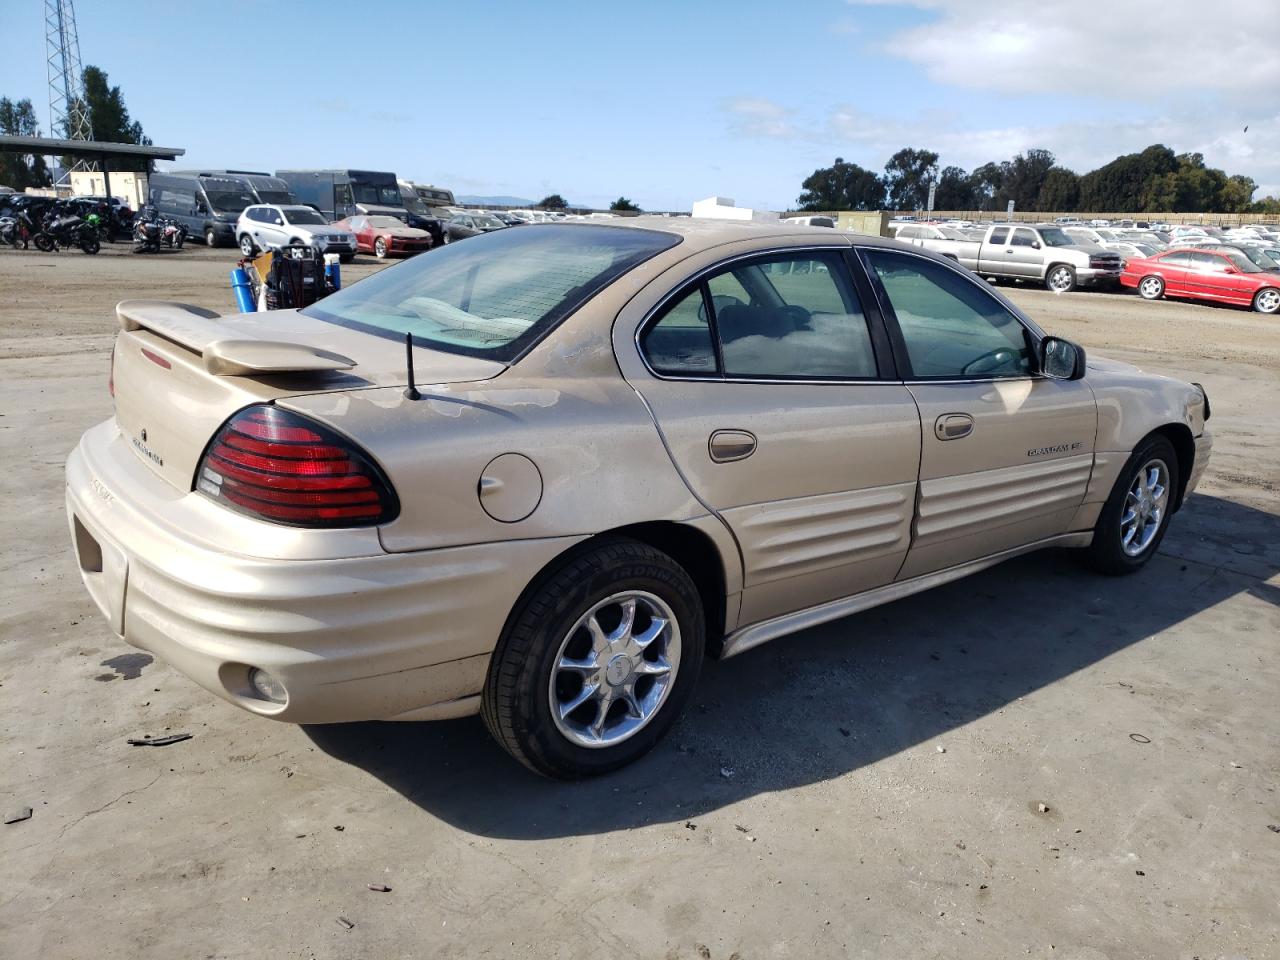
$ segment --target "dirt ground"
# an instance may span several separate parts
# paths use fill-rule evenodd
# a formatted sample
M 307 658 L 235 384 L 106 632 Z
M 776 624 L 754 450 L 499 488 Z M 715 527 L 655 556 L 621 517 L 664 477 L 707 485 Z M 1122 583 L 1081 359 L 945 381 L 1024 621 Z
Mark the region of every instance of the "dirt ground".
M 663 746 L 632 768 L 590 783 L 559 785 L 530 776 L 490 742 L 477 719 L 425 725 L 280 726 L 242 713 L 113 637 L 81 586 L 67 537 L 62 490 L 63 460 L 85 428 L 111 415 L 106 380 L 116 301 L 133 296 L 183 300 L 230 312 L 231 249 L 136 257 L 121 245 L 97 255 L 0 252 L 0 532 L 0 813 L 32 807 L 32 818 L 0 827 L 0 956 L 55 958 L 716 958 L 881 957 L 904 958 L 1280 958 L 1280 321 L 1235 309 L 1139 300 L 1130 295 L 1005 289 L 1044 326 L 1101 353 L 1206 384 L 1217 446 L 1201 490 L 1175 518 L 1160 555 L 1135 578 L 1098 579 L 1062 551 L 1022 558 L 958 583 L 776 642 L 707 669 L 695 705 Z M 127 737 L 180 732 L 194 738 L 161 748 L 127 746 Z M 376 269 L 372 262 L 346 267 L 348 279 Z

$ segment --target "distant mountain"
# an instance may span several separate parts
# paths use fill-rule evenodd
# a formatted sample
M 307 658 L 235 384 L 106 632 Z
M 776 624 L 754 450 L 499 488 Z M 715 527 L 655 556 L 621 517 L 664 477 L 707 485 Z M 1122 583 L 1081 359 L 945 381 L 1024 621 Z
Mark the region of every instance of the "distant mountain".
M 529 199 L 511 196 L 491 196 L 455 195 L 459 203 L 470 205 L 485 205 L 519 207 L 531 207 L 537 202 Z

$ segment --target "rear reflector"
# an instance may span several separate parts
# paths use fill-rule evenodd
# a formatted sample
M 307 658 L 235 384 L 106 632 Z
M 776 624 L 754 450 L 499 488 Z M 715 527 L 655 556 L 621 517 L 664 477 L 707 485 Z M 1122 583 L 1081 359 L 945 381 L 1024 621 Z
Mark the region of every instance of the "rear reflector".
M 209 445 L 197 471 L 196 490 L 238 512 L 282 524 L 307 527 L 349 527 L 387 523 L 398 514 L 398 500 L 381 470 L 354 444 L 325 427 L 298 414 L 267 405 L 248 407 L 234 415 L 218 432 Z

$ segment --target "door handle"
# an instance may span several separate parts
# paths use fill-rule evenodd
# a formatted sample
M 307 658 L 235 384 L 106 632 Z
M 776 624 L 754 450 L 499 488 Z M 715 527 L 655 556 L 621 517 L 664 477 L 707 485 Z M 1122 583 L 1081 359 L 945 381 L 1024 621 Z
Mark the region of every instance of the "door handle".
M 726 429 L 713 432 L 709 439 L 709 455 L 714 462 L 721 463 L 733 462 L 747 458 L 754 452 L 757 446 L 757 438 L 749 432 L 741 430 Z
M 941 442 L 965 437 L 972 433 L 974 426 L 973 418 L 969 414 L 957 413 L 940 415 L 935 422 L 935 435 Z

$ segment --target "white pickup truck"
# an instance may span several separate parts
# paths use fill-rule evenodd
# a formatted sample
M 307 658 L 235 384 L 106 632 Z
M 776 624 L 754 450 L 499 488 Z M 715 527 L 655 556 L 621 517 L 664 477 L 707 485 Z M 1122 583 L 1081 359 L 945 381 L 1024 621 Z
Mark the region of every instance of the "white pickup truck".
M 1038 281 L 1054 292 L 1068 292 L 1079 286 L 1113 286 L 1117 284 L 1124 265 L 1119 254 L 1096 246 L 1078 243 L 1056 225 L 991 225 L 982 240 L 953 239 L 955 231 L 924 224 L 899 227 L 896 236 L 901 241 L 928 249 L 954 260 L 983 277 Z

